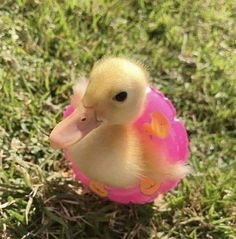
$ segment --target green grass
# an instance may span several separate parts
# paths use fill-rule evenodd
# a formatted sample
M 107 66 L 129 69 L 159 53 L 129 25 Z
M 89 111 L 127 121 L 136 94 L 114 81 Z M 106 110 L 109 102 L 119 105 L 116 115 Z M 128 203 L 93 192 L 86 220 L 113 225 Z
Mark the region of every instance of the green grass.
M 236 82 L 236 2 L 232 0 L 199 0 L 193 1 L 187 0 L 91 1 L 8 0 L 0 1 L 0 169 L 0 237 L 4 239 L 47 238 L 51 239 L 94 238 L 122 238 L 126 239 L 139 238 L 188 238 L 217 239 L 236 238 Z M 177 109 L 178 115 L 185 122 L 191 141 L 191 153 L 190 162 L 195 172 L 182 182 L 177 189 L 165 195 L 161 205 L 126 206 L 104 201 L 91 194 L 81 195 L 81 185 L 74 180 L 60 151 L 55 151 L 49 147 L 48 136 L 53 127 L 60 118 L 64 106 L 68 103 L 73 82 L 82 75 L 87 74 L 95 61 L 105 55 L 125 55 L 144 62 L 150 71 L 153 83 L 173 101 Z

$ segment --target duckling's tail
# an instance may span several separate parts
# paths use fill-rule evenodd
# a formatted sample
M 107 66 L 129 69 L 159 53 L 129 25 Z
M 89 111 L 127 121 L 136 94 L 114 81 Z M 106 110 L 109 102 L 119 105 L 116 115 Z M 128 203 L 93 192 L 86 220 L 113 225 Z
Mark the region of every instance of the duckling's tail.
M 155 174 L 154 171 L 151 176 L 151 178 L 157 182 L 161 183 L 166 181 L 169 180 L 179 180 L 184 178 L 189 174 L 192 172 L 191 167 L 188 165 L 181 163 L 172 164 L 165 162 L 165 163 L 161 165 L 159 163 L 159 167 L 155 170 Z
M 190 166 L 185 164 L 180 163 L 176 163 L 178 164 L 171 165 L 167 173 L 170 177 L 170 179 L 181 179 L 185 177 L 189 174 L 192 172 L 190 171 L 192 171 Z

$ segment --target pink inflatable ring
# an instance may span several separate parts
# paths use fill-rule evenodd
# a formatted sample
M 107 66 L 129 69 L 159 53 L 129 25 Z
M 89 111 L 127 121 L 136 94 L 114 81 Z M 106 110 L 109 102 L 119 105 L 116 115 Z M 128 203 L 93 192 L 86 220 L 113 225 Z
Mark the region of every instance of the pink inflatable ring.
M 161 150 L 171 162 L 181 161 L 186 162 L 188 158 L 189 151 L 188 150 L 188 138 L 185 127 L 181 121 L 176 118 L 176 111 L 170 100 L 165 97 L 162 93 L 153 87 L 149 87 L 147 90 L 147 99 L 144 111 L 134 123 L 134 127 L 141 131 L 146 133 L 150 140 L 152 140 L 158 150 Z M 179 181 L 167 181 L 159 185 L 155 184 L 151 189 L 145 189 L 145 181 L 131 188 L 116 188 L 105 185 L 102 191 L 96 193 L 100 196 L 106 198 L 112 201 L 124 204 L 134 203 L 137 204 L 142 204 L 154 201 L 159 195 L 168 191 L 176 187 Z M 85 187 L 91 188 L 90 184 L 91 180 L 78 169 L 75 165 L 71 156 L 67 149 L 64 149 L 64 153 L 66 158 L 69 162 L 73 171 L 74 171 L 76 178 L 82 182 Z M 73 107 L 69 105 L 64 112 L 64 117 L 68 116 L 74 111 Z M 155 127 L 155 132 L 152 131 L 153 121 L 155 124 L 155 120 L 159 123 L 160 127 Z

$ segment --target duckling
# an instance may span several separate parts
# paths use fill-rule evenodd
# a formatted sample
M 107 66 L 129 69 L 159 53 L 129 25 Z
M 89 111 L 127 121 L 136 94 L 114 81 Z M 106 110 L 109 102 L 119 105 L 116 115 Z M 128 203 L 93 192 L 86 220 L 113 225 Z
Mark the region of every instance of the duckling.
M 68 117 L 61 121 L 52 131 L 50 137 L 51 144 L 55 147 L 60 148 L 67 148 L 72 156 L 74 162 L 83 173 L 96 182 L 114 187 L 128 188 L 134 186 L 144 179 L 148 179 L 159 184 L 168 180 L 174 180 L 184 178 L 189 171 L 189 167 L 184 164 L 179 163 L 175 164 L 170 164 L 166 158 L 157 151 L 144 135 L 137 131 L 133 125 L 134 120 L 139 116 L 145 107 L 146 93 L 149 77 L 147 71 L 139 64 L 129 59 L 116 57 L 109 57 L 101 60 L 95 64 L 90 74 L 88 84 L 84 81 L 79 83 L 74 89 L 74 94 L 72 103 L 75 108 L 74 112 Z

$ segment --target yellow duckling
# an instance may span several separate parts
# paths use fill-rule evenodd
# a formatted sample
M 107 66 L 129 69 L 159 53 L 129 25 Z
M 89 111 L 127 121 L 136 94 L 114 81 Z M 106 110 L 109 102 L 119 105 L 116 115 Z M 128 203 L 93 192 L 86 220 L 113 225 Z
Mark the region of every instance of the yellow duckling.
M 145 103 L 146 90 L 148 86 L 148 74 L 139 64 L 124 58 L 105 58 L 95 64 L 90 74 L 88 85 L 84 82 L 79 82 L 74 89 L 74 96 L 72 101 L 75 111 L 68 117 L 62 121 L 55 127 L 50 136 L 51 143 L 54 147 L 67 148 L 71 154 L 75 163 L 83 173 L 96 182 L 116 187 L 130 187 L 147 178 L 157 183 L 172 179 L 174 180 L 182 178 L 187 174 L 189 170 L 188 166 L 179 163 L 174 165 L 170 163 L 155 151 L 151 144 L 147 143 L 146 139 L 136 131 L 132 125 L 133 122 L 143 110 Z

